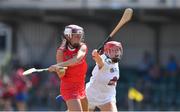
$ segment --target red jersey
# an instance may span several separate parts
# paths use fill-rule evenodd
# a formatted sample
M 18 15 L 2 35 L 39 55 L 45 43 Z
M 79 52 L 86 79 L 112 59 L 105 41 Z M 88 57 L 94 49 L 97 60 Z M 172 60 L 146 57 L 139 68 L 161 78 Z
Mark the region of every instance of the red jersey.
M 70 82 L 83 82 L 84 84 L 85 75 L 86 77 L 87 66 L 86 59 L 86 55 L 84 57 L 79 64 L 71 66 L 70 66 L 66 69 L 65 76 L 61 78 L 61 81 Z M 76 49 L 72 51 L 72 50 L 67 49 L 63 51 L 63 61 L 66 61 L 72 58 L 76 55 L 78 54 L 76 53 L 80 50 L 78 49 Z M 87 55 L 87 50 L 86 48 L 86 53 Z M 84 45 L 86 44 L 81 44 Z

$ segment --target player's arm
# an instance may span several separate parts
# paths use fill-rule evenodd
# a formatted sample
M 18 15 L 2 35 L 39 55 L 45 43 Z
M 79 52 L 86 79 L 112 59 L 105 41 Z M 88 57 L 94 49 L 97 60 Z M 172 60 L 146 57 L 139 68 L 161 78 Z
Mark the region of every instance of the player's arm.
M 56 62 L 58 63 L 63 62 L 63 50 L 59 49 L 58 49 L 56 53 Z M 59 69 L 55 69 L 55 72 L 58 74 L 59 78 L 63 77 L 65 74 L 65 70 Z
M 94 51 L 93 49 L 92 56 L 93 58 L 97 64 L 100 70 L 104 65 L 104 64 L 103 60 L 99 54 L 96 49 Z
M 61 62 L 56 65 L 66 67 L 68 66 L 71 66 L 79 64 L 84 57 L 85 57 L 86 53 L 87 46 L 86 45 L 82 45 L 77 53 L 77 55 L 76 55 L 72 58 L 64 62 Z
M 87 49 L 86 45 L 82 45 L 77 53 L 77 55 L 76 55 L 72 58 L 67 61 L 64 62 L 60 61 L 58 61 L 60 62 L 56 64 L 51 66 L 48 68 L 50 72 L 55 71 L 57 69 L 59 68 L 57 67 L 66 67 L 75 65 L 79 64 L 82 59 L 83 59 L 86 54 L 86 49 Z M 61 58 L 58 59 L 61 60 Z

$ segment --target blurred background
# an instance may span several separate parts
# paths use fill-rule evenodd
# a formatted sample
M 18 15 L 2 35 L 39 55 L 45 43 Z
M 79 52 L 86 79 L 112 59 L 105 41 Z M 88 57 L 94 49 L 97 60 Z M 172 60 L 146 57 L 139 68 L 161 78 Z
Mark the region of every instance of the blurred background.
M 134 9 L 134 14 L 132 20 L 121 29 L 116 35 L 114 39 L 122 42 L 124 49 L 124 55 L 120 64 L 120 78 L 117 87 L 117 106 L 119 111 L 125 110 L 161 110 L 159 111 L 168 110 L 180 110 L 180 70 L 179 66 L 180 58 L 180 0 L 0 0 L 0 110 L 66 110 L 66 107 L 63 101 L 57 102 L 54 98 L 60 94 L 59 87 L 59 79 L 55 74 L 46 72 L 36 74 L 36 73 L 26 77 L 22 76 L 22 72 L 27 69 L 32 67 L 41 68 L 47 67 L 55 63 L 55 57 L 56 51 L 60 44 L 63 30 L 66 25 L 75 24 L 82 26 L 85 31 L 85 41 L 87 44 L 89 52 L 87 57 L 88 69 L 86 81 L 89 81 L 92 69 L 95 64 L 91 57 L 91 51 L 95 48 L 107 37 L 118 22 L 122 15 L 125 8 L 130 7 Z M 138 100 L 128 97 L 129 90 L 133 87 L 143 96 L 142 100 Z

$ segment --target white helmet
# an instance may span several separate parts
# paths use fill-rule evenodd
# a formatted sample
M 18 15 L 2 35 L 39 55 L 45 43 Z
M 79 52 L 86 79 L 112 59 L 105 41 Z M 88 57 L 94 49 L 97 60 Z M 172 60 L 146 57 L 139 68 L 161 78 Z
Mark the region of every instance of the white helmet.
M 68 25 L 67 27 L 66 25 L 64 32 L 64 36 L 70 38 L 70 39 L 73 38 L 72 34 L 79 34 L 81 39 L 84 37 L 84 32 L 83 28 L 77 25 Z

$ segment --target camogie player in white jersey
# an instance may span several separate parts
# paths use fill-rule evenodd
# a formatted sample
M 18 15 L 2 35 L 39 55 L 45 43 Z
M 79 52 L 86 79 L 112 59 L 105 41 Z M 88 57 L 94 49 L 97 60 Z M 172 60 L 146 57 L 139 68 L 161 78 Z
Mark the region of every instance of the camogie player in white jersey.
M 92 76 L 90 79 L 90 83 L 89 81 L 86 85 L 86 92 L 88 100 L 89 106 L 89 110 L 92 111 L 97 107 L 102 111 L 117 111 L 116 102 L 116 87 L 117 81 L 119 78 L 119 70 L 118 63 L 121 58 L 123 53 L 123 49 L 121 43 L 119 42 L 113 41 L 109 41 L 111 42 L 107 42 L 104 46 L 104 52 L 101 56 L 96 49 L 92 51 L 92 56 L 96 63 L 96 65 L 93 70 L 92 72 Z

